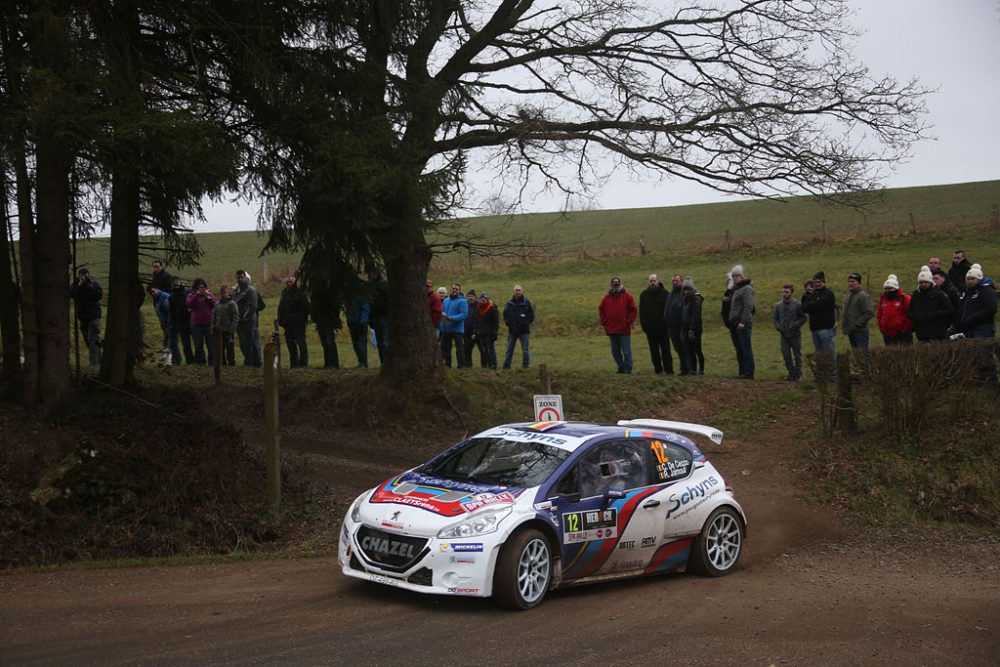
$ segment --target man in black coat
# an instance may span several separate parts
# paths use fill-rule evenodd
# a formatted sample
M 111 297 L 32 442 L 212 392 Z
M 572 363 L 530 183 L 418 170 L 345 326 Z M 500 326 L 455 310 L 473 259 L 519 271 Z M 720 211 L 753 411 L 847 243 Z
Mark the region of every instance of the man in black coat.
M 918 276 L 918 289 L 912 294 L 907 316 L 914 324 L 914 332 L 918 341 L 944 340 L 948 337 L 954 311 L 954 307 L 946 294 L 933 283 L 933 277 L 928 266 L 923 266 Z
M 959 293 L 964 293 L 966 286 L 966 276 L 972 265 L 968 259 L 964 250 L 958 249 L 954 252 L 953 259 L 953 263 L 948 272 L 948 280 Z
M 640 294 L 639 307 L 639 316 L 640 324 L 646 336 L 655 373 L 659 374 L 665 372 L 669 375 L 673 374 L 673 366 L 667 329 L 663 316 L 666 305 L 668 294 L 666 290 L 656 274 L 651 274 L 648 279 L 648 287 Z
M 75 300 L 76 314 L 89 355 L 89 363 L 94 366 L 100 363 L 101 352 L 99 339 L 100 331 L 101 308 L 100 304 L 103 294 L 103 289 L 86 268 L 80 268 L 77 277 L 70 289 L 71 297 Z
M 297 285 L 294 277 L 289 276 L 285 281 L 286 286 L 283 290 L 280 297 L 277 316 L 279 326 L 284 329 L 286 345 L 289 352 L 289 366 L 292 368 L 308 366 L 308 350 L 306 342 L 306 327 L 309 315 L 309 300 L 304 291 Z
M 684 352 L 683 331 L 683 305 L 682 278 L 679 274 L 671 277 L 671 290 L 668 294 L 663 314 L 669 340 L 678 357 L 681 375 L 687 375 L 690 371 L 687 358 Z
M 184 287 L 180 278 L 173 277 L 169 298 L 170 318 L 170 337 L 171 363 L 176 366 L 181 364 L 180 343 L 183 347 L 184 363 L 193 364 L 195 360 L 192 344 L 190 321 L 190 313 L 185 302 L 189 291 Z

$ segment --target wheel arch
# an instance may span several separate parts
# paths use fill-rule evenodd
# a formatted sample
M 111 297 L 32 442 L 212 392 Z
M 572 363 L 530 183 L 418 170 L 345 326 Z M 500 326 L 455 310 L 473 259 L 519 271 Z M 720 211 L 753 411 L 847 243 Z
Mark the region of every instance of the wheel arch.
M 496 574 L 496 567 L 500 552 L 511 538 L 520 531 L 528 529 L 537 529 L 549 540 L 552 561 L 558 566 L 554 568 L 550 590 L 557 587 L 561 579 L 561 547 L 558 534 L 554 527 L 548 522 L 536 515 L 528 518 L 511 528 L 504 538 L 497 546 L 491 556 L 487 580 L 489 587 L 489 594 L 492 595 L 494 578 Z

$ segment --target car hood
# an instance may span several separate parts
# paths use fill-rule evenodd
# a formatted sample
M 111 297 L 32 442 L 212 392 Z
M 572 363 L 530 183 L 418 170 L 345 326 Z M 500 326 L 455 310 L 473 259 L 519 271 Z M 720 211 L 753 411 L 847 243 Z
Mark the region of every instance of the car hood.
M 434 531 L 460 518 L 488 508 L 516 504 L 525 489 L 511 487 L 451 480 L 415 472 L 411 472 L 392 478 L 375 488 L 361 507 L 362 518 L 365 523 L 395 531 L 422 533 L 429 530 Z

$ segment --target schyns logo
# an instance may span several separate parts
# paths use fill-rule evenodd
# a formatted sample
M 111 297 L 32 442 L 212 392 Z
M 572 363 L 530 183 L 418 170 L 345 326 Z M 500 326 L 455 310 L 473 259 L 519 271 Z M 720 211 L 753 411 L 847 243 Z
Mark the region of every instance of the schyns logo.
M 718 479 L 712 475 L 696 485 L 686 487 L 683 492 L 673 494 L 668 498 L 671 505 L 666 515 L 667 519 L 679 509 L 692 501 L 707 496 L 709 490 L 719 485 Z

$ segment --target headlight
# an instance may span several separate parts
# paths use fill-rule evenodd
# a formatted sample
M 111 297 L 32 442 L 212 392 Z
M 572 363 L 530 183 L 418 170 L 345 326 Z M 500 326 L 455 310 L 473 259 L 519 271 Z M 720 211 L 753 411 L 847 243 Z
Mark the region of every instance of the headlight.
M 350 510 L 350 517 L 353 522 L 360 523 L 361 519 L 361 506 L 364 499 L 368 493 L 367 491 L 360 495 L 354 502 Z
M 508 506 L 492 510 L 484 510 L 465 520 L 451 525 L 439 531 L 437 537 L 443 539 L 452 539 L 470 537 L 493 532 L 497 529 L 500 522 L 512 512 L 513 506 Z

